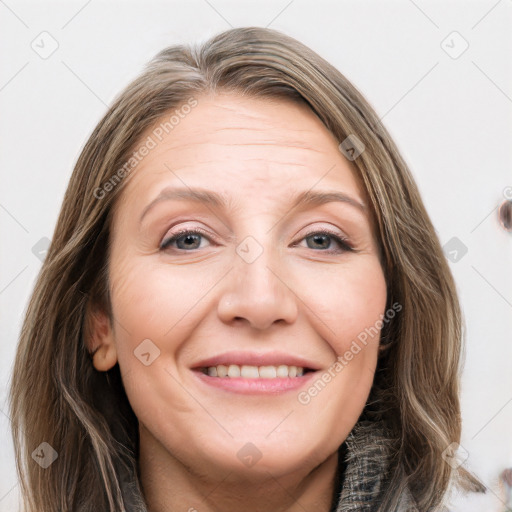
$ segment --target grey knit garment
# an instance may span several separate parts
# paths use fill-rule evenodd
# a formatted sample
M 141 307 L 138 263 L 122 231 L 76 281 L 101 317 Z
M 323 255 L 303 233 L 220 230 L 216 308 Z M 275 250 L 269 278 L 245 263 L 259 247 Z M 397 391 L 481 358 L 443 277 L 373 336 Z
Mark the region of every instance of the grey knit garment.
M 336 512 L 381 512 L 380 506 L 382 493 L 385 489 L 386 481 L 391 454 L 389 437 L 386 432 L 378 423 L 360 420 L 355 426 L 346 439 L 346 449 L 344 455 L 346 466 L 343 473 L 341 488 L 337 489 L 335 506 L 332 510 Z M 392 510 L 382 512 L 419 512 L 410 493 L 407 489 L 399 498 L 397 506 Z

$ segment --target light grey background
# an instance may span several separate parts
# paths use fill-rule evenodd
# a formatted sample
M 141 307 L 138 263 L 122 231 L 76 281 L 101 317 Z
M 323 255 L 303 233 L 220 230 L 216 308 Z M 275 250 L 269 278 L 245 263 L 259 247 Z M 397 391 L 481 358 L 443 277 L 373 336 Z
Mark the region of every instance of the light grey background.
M 130 2 L 104 1 L 27 2 L 0 0 L 0 39 L 2 47 L 0 66 L 0 174 L 0 306 L 1 310 L 0 385 L 0 511 L 15 511 L 19 489 L 15 470 L 6 397 L 22 316 L 42 262 L 32 251 L 44 237 L 51 238 L 69 176 L 83 144 L 115 95 L 142 70 L 143 65 L 158 51 L 171 43 L 200 41 L 231 26 L 270 26 L 297 38 L 329 60 L 360 89 L 381 116 L 411 168 L 443 245 L 455 237 L 468 248 L 465 255 L 456 247 L 458 261 L 450 262 L 457 284 L 467 323 L 466 362 L 462 385 L 463 427 L 462 445 L 469 455 L 465 463 L 490 487 L 487 497 L 454 498 L 453 511 L 503 511 L 505 498 L 498 477 L 503 468 L 512 466 L 511 426 L 512 422 L 512 280 L 511 261 L 512 235 L 499 227 L 497 209 L 507 191 L 512 199 L 511 145 L 512 112 L 511 53 L 512 0 L 451 1 L 403 0 L 314 1 L 294 0 L 246 2 L 214 0 Z M 47 53 L 58 43 L 56 51 L 48 57 Z

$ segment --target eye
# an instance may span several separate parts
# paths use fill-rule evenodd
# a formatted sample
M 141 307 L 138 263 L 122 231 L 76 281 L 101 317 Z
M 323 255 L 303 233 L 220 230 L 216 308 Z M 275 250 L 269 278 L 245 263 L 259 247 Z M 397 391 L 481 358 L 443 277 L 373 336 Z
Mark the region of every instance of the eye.
M 197 229 L 191 230 L 184 229 L 174 234 L 170 237 L 164 240 L 160 246 L 160 249 L 163 250 L 167 249 L 176 242 L 177 248 L 179 250 L 185 250 L 185 251 L 198 249 L 201 248 L 200 245 L 201 238 L 210 239 L 203 231 Z
M 311 240 L 311 243 L 308 243 L 308 248 L 317 249 L 330 253 L 339 253 L 347 251 L 354 251 L 354 248 L 348 243 L 348 239 L 335 233 L 325 230 L 318 231 L 314 231 L 307 234 L 302 240 Z M 331 249 L 332 241 L 333 239 L 338 246 L 338 249 Z
M 331 253 L 339 253 L 347 251 L 354 252 L 354 248 L 349 244 L 346 238 L 327 230 L 312 231 L 301 240 L 311 240 L 311 243 L 308 243 L 308 248 L 314 249 L 318 249 L 324 252 Z M 170 237 L 164 240 L 160 246 L 161 251 L 170 248 L 187 251 L 200 249 L 201 242 L 202 238 L 211 241 L 208 235 L 201 230 L 197 229 L 192 230 L 188 229 L 184 229 L 174 234 Z M 331 250 L 332 240 L 338 245 L 338 249 Z M 174 243 L 177 247 L 172 247 Z

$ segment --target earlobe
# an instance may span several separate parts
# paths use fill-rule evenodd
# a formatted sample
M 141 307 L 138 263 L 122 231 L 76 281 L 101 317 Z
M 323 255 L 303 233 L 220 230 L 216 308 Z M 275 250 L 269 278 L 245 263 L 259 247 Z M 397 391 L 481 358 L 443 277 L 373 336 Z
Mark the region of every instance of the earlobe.
M 117 352 L 113 333 L 108 316 L 102 311 L 96 311 L 90 312 L 89 329 L 89 334 L 88 344 L 95 369 L 99 371 L 108 371 L 117 363 Z
M 117 355 L 115 346 L 113 343 L 109 344 L 101 344 L 94 350 L 93 355 L 93 364 L 96 370 L 101 371 L 108 371 L 116 364 L 117 360 Z

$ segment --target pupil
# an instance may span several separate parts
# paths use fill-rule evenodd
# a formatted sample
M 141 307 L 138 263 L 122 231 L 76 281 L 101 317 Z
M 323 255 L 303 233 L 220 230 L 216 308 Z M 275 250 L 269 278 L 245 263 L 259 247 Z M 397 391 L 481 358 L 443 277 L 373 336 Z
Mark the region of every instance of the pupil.
M 187 247 L 189 248 L 197 242 L 198 236 L 199 235 L 192 235 L 188 234 L 190 235 L 185 235 L 182 239 Z
M 321 240 L 320 242 L 317 241 L 324 239 L 322 240 L 325 242 L 327 239 L 327 243 L 328 239 L 327 235 L 314 235 L 313 238 L 315 242 L 315 243 L 320 243 L 321 246 L 322 244 Z M 330 243 L 325 244 L 324 242 L 323 247 L 324 246 L 323 248 L 328 248 L 329 244 Z

